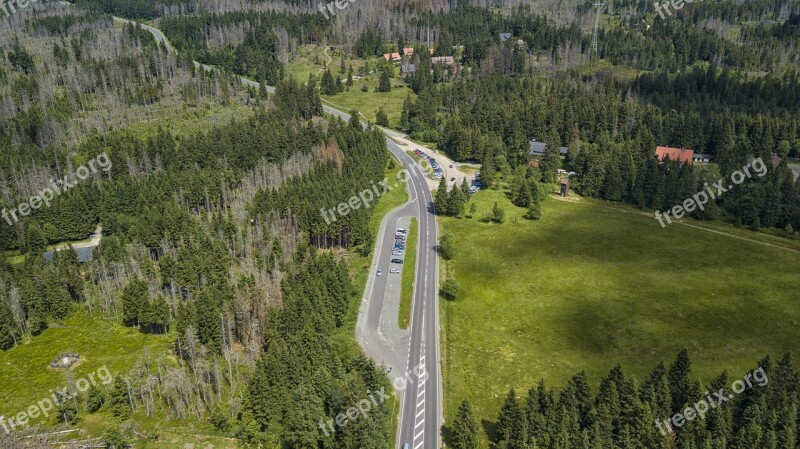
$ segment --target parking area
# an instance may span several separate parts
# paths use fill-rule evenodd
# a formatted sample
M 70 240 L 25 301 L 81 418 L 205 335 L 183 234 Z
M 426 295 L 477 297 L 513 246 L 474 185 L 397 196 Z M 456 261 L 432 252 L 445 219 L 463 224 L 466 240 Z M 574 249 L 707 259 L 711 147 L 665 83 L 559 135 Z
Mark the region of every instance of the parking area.
M 440 179 L 446 178 L 449 186 L 455 184 L 460 185 L 465 178 L 470 186 L 470 193 L 476 193 L 482 186 L 480 179 L 480 172 L 478 171 L 471 175 L 460 171 L 456 164 L 440 154 L 436 154 L 435 157 L 418 148 L 413 150 L 414 154 L 426 161 L 430 165 L 433 170 L 433 179 L 428 181 L 429 186 L 432 190 L 436 188 Z
M 404 256 L 406 247 L 407 229 L 399 226 L 395 231 L 394 241 L 394 245 L 390 262 L 391 262 L 390 274 L 399 274 L 404 262 Z

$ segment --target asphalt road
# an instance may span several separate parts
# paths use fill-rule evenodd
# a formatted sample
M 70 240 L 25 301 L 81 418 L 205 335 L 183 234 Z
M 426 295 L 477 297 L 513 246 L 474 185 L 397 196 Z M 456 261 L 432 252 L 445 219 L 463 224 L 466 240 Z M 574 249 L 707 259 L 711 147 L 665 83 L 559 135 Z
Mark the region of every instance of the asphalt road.
M 438 287 L 438 261 L 436 251 L 438 230 L 434 213 L 433 198 L 426 181 L 426 177 L 417 164 L 395 143 L 387 138 L 387 145 L 392 152 L 408 170 L 408 184 L 416 200 L 417 216 L 419 224 L 419 236 L 412 310 L 410 342 L 407 370 L 417 382 L 412 383 L 404 390 L 399 419 L 400 426 L 398 447 L 402 449 L 404 443 L 409 443 L 412 449 L 440 448 L 440 430 L 442 422 L 442 402 L 439 346 Z M 382 257 L 391 257 L 391 247 L 385 247 L 381 249 L 389 254 Z
M 438 263 L 436 248 L 438 231 L 434 210 L 432 193 L 428 186 L 426 175 L 410 156 L 391 139 L 386 138 L 387 147 L 407 170 L 407 189 L 411 201 L 386 215 L 381 225 L 370 275 L 366 288 L 356 332 L 357 339 L 364 349 L 377 363 L 392 367 L 390 377 L 401 400 L 397 447 L 401 449 L 407 442 L 412 449 L 438 449 L 441 445 L 440 429 L 443 419 L 439 339 L 438 292 Z M 380 330 L 380 321 L 396 224 L 399 217 L 417 216 L 419 227 L 417 257 L 410 332 L 405 338 L 389 338 Z M 161 31 L 151 26 L 141 24 L 142 28 L 148 30 L 171 54 L 176 52 Z M 323 111 L 349 121 L 349 114 L 323 104 Z M 258 88 L 259 83 L 240 77 L 243 84 Z M 383 267 L 384 276 L 374 276 L 378 266 Z M 212 67 L 195 62 L 196 66 L 209 71 Z M 114 17 L 117 21 L 129 23 L 132 21 Z M 264 86 L 267 91 L 274 92 L 274 87 Z

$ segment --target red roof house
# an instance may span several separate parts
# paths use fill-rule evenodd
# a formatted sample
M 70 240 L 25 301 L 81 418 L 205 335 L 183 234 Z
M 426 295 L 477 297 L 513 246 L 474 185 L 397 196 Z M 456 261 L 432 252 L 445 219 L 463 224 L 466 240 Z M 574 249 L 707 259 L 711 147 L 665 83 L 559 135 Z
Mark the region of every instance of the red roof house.
M 657 146 L 656 150 L 656 154 L 659 161 L 663 161 L 668 158 L 672 161 L 680 161 L 684 163 L 692 164 L 693 159 L 694 151 L 690 149 L 682 149 L 670 147 Z
M 387 53 L 383 55 L 386 61 L 389 61 L 398 62 L 402 59 L 399 53 L 400 52 L 394 52 L 392 53 Z

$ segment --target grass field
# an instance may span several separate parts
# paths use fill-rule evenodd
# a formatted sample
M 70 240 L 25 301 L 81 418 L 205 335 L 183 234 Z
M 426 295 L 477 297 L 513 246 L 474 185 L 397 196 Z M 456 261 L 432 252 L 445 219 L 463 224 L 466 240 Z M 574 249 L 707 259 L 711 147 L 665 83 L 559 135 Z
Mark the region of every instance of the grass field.
M 48 329 L 31 340 L 6 351 L 0 352 L 0 401 L 0 416 L 10 416 L 24 410 L 50 395 L 49 390 L 66 386 L 67 374 L 75 380 L 83 378 L 105 366 L 112 375 L 126 373 L 133 368 L 136 362 L 145 356 L 145 350 L 152 361 L 169 358 L 168 348 L 172 341 L 172 337 L 146 335 L 133 328 L 127 328 L 105 320 L 94 318 L 79 310 L 66 319 L 63 327 Z M 79 362 L 67 372 L 51 369 L 48 365 L 62 352 L 78 352 L 81 356 Z M 80 413 L 81 418 L 87 415 Z
M 415 282 L 415 273 L 417 249 L 418 229 L 418 224 L 416 218 L 412 217 L 410 222 L 407 239 L 406 254 L 403 265 L 401 295 L 401 300 L 399 308 L 398 322 L 400 329 L 407 329 L 410 321 L 414 282 Z
M 334 96 L 321 95 L 322 99 L 330 104 L 346 111 L 354 109 L 359 111 L 369 120 L 374 122 L 377 111 L 381 106 L 388 115 L 390 127 L 395 127 L 399 126 L 403 103 L 409 94 L 415 100 L 415 95 L 410 88 L 406 87 L 401 79 L 397 76 L 391 80 L 392 88 L 391 92 L 374 92 L 378 82 L 379 74 L 375 73 L 365 78 L 354 81 L 354 85 L 349 91 L 341 92 Z M 368 92 L 361 92 L 361 84 L 367 84 Z
M 459 300 L 441 303 L 446 417 L 451 423 L 461 399 L 470 399 L 479 420 L 495 421 L 505 393 L 513 386 L 523 393 L 541 379 L 551 386 L 563 386 L 571 375 L 585 369 L 596 391 L 598 381 L 617 363 L 640 381 L 658 361 L 671 362 L 679 350 L 687 347 L 693 364 L 693 375 L 707 382 L 724 369 L 740 374 L 767 354 L 777 357 L 787 350 L 800 350 L 800 306 L 796 280 L 800 253 L 764 245 L 767 241 L 795 248 L 796 243 L 738 229 L 733 235 L 757 239 L 752 242 L 677 223 L 664 229 L 651 217 L 607 207 L 614 204 L 589 200 L 567 201 L 550 198 L 543 202 L 543 218 L 535 223 L 522 218 L 525 211 L 510 204 L 504 191 L 489 189 L 472 196 L 478 207 L 475 219 L 440 218 L 440 227 L 453 235 L 458 253 L 445 269 L 448 277 L 453 276 L 462 287 Z M 478 222 L 478 218 L 490 212 L 495 200 L 506 208 L 506 223 L 499 225 Z
M 306 82 L 310 74 L 318 75 L 328 64 L 328 60 L 337 64 L 331 64 L 331 69 L 335 74 L 341 58 L 333 60 L 334 53 L 329 50 L 325 51 L 326 46 L 310 45 L 302 45 L 291 58 L 286 66 L 286 76 L 301 82 Z
M 292 77 L 301 82 L 306 82 L 310 73 L 319 78 L 325 69 L 329 68 L 334 77 L 338 77 L 344 81 L 347 77 L 346 72 L 341 72 L 341 61 L 344 56 L 346 68 L 352 66 L 356 74 L 368 61 L 370 73 L 365 77 L 358 79 L 354 79 L 354 85 L 350 89 L 333 96 L 321 95 L 321 99 L 329 105 L 345 111 L 355 109 L 362 113 L 368 120 L 374 122 L 378 108 L 383 107 L 388 116 L 391 128 L 399 125 L 403 103 L 409 94 L 414 100 L 416 96 L 405 84 L 399 76 L 399 64 L 394 67 L 395 77 L 391 79 L 392 91 L 387 93 L 375 92 L 380 73 L 377 69 L 383 65 L 383 57 L 371 58 L 367 60 L 344 54 L 340 48 L 331 49 L 327 46 L 305 45 L 300 47 L 287 64 L 287 76 Z M 361 92 L 363 84 L 367 84 L 368 92 Z

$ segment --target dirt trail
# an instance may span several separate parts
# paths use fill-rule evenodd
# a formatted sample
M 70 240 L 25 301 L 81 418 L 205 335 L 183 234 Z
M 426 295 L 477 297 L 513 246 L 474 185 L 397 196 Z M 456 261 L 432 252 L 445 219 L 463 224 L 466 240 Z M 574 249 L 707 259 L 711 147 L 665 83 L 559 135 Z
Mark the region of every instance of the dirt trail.
M 324 48 L 323 53 L 328 60 L 325 67 L 330 68 L 330 64 L 332 63 L 332 57 L 328 54 L 329 46 L 325 44 Z M 320 77 L 322 72 L 326 69 L 324 68 L 320 68 L 317 73 L 315 77 Z

